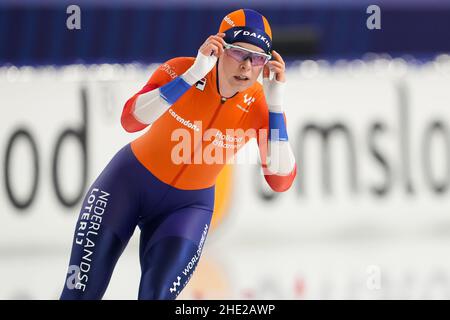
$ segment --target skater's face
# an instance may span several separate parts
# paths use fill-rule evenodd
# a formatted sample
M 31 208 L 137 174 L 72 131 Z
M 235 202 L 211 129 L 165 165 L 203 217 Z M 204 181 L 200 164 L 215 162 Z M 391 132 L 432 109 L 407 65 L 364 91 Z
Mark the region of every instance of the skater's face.
M 263 50 L 260 48 L 254 45 L 242 42 L 237 42 L 232 44 L 233 47 L 226 49 L 220 57 L 218 65 L 219 70 L 219 74 L 221 74 L 221 80 L 224 81 L 226 86 L 238 92 L 244 91 L 253 85 L 257 80 L 268 60 Z M 244 49 L 250 50 L 254 52 L 261 53 L 261 55 L 255 54 Z

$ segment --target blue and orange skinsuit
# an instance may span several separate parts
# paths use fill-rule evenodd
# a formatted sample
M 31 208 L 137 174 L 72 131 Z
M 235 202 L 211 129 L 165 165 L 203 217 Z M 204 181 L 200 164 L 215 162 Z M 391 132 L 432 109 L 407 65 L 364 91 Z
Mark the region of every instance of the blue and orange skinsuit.
M 211 148 L 217 133 L 224 134 L 230 129 L 254 129 L 257 134 L 252 137 L 258 139 L 261 161 L 267 182 L 274 191 L 282 192 L 289 188 L 296 174 L 296 168 L 288 175 L 275 175 L 266 171 L 267 131 L 269 127 L 269 116 L 262 85 L 257 82 L 246 90 L 226 99 L 219 96 L 216 65 L 204 79 L 188 90 L 164 113 L 150 127 L 143 135 L 124 147 L 116 154 L 90 188 L 84 200 L 76 228 L 68 272 L 61 299 L 99 299 L 103 297 L 115 265 L 137 226 L 141 229 L 140 240 L 140 260 L 142 272 L 138 299 L 175 299 L 190 279 L 199 259 L 208 231 L 214 207 L 214 186 L 217 177 L 230 155 L 230 150 L 214 146 L 214 152 L 223 152 L 223 161 L 209 163 L 203 160 L 195 161 L 195 150 Z M 156 70 L 142 90 L 127 101 L 123 110 L 121 121 L 125 131 L 135 132 L 148 127 L 133 116 L 133 107 L 138 96 L 163 86 L 184 72 L 192 65 L 194 58 L 182 57 L 167 61 Z M 181 142 L 171 135 L 178 129 L 194 131 L 198 127 L 202 127 L 200 131 L 212 130 L 209 139 L 191 139 L 190 160 L 176 164 L 172 159 L 174 149 Z M 232 156 L 253 136 L 245 134 L 241 143 L 235 142 Z M 198 126 L 186 127 L 186 120 Z
M 196 162 L 194 152 L 200 148 L 211 148 L 216 132 L 224 133 L 231 129 L 256 129 L 262 167 L 266 170 L 265 162 L 269 121 L 262 85 L 257 82 L 250 88 L 225 100 L 219 94 L 217 84 L 217 65 L 201 82 L 191 88 L 158 119 L 149 128 L 143 135 L 121 149 L 113 158 L 90 188 L 84 200 L 76 228 L 67 277 L 61 299 L 101 299 L 106 289 L 115 265 L 137 226 L 140 228 L 140 260 L 142 272 L 138 299 L 175 299 L 191 277 L 199 259 L 209 228 L 214 206 L 214 186 L 217 177 L 230 155 L 225 148 L 214 146 L 214 152 L 223 152 L 223 161 L 216 163 Z M 121 121 L 126 131 L 135 132 L 148 127 L 133 116 L 133 107 L 138 96 L 163 86 L 188 69 L 195 59 L 182 57 L 170 60 L 159 67 L 142 90 L 127 101 L 123 110 Z M 195 131 L 195 127 L 186 127 L 186 120 L 200 125 L 203 131 L 213 129 L 210 139 L 191 139 L 191 161 L 175 164 L 171 157 L 174 149 L 180 142 L 171 135 L 178 129 Z M 282 176 L 265 172 L 266 181 L 273 190 L 280 192 L 288 190 L 297 172 L 295 168 L 291 174 Z M 242 143 L 236 143 L 232 156 L 252 137 L 244 134 Z M 244 97 L 248 102 L 250 97 L 255 98 L 251 104 L 244 103 Z
M 266 161 L 270 124 L 270 117 L 262 85 L 257 82 L 246 90 L 226 99 L 219 94 L 217 64 L 205 77 L 188 89 L 154 122 L 144 134 L 121 149 L 113 158 L 88 190 L 77 222 L 68 271 L 61 299 L 99 299 L 103 297 L 115 266 L 137 225 L 140 229 L 140 253 L 141 275 L 138 299 L 175 299 L 191 277 L 200 257 L 209 228 L 214 206 L 215 181 L 224 165 L 252 138 L 257 138 L 263 171 L 267 182 L 274 191 L 281 192 L 287 190 L 291 185 L 296 174 L 296 167 L 287 175 L 278 175 L 268 171 Z M 157 69 L 143 88 L 126 102 L 122 112 L 121 123 L 127 132 L 143 131 L 148 126 L 137 119 L 133 112 L 138 97 L 154 90 L 161 90 L 172 83 L 194 63 L 195 58 L 179 57 L 166 62 Z M 240 137 L 231 141 L 226 138 L 229 132 L 233 132 Z M 205 153 L 221 161 L 213 161 L 203 158 Z M 174 155 L 182 155 L 183 162 L 174 161 Z M 189 133 L 192 139 L 182 141 L 185 133 Z M 179 151 L 181 142 L 189 148 Z M 226 142 L 227 148 L 213 141 Z

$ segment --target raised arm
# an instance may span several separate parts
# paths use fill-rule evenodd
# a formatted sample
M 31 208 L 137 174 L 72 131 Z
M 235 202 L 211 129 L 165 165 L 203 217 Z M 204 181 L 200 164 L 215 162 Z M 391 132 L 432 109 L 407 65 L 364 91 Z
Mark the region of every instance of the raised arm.
M 267 134 L 258 134 L 258 144 L 265 178 L 270 187 L 275 191 L 282 192 L 289 189 L 296 175 L 296 165 L 295 160 L 288 138 L 286 124 L 286 118 L 283 108 L 283 103 L 285 82 L 284 73 L 284 63 L 280 55 L 274 51 L 274 55 L 275 61 L 270 62 L 270 68 L 275 72 L 274 77 L 270 80 L 270 75 L 269 66 L 265 67 L 263 74 L 263 81 L 265 97 L 269 114 L 266 126 L 261 129 L 268 130 Z
M 126 102 L 122 113 L 121 122 L 125 130 L 129 132 L 135 132 L 143 129 L 156 120 L 188 90 L 197 82 L 207 75 L 210 70 L 214 67 L 218 57 L 223 51 L 223 39 L 224 34 L 218 34 L 208 38 L 199 49 L 197 56 L 193 62 L 191 58 L 176 58 L 169 61 L 162 65 L 158 68 L 144 87 Z

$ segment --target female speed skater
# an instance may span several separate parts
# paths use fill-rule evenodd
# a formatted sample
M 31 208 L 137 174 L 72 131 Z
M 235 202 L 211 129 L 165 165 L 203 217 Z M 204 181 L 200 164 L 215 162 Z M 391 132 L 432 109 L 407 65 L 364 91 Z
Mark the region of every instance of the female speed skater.
M 276 192 L 283 192 L 290 188 L 296 174 L 296 163 L 288 140 L 283 103 L 285 80 L 285 64 L 279 53 L 272 49 L 272 33 L 267 19 L 257 12 L 249 9 L 239 9 L 224 17 L 217 34 L 209 36 L 199 49 L 196 58 L 178 57 L 168 61 L 157 68 L 143 88 L 126 102 L 121 117 L 121 123 L 126 132 L 135 132 L 151 126 L 144 134 L 121 149 L 113 158 L 88 190 L 77 222 L 68 271 L 60 299 L 101 299 L 106 291 L 115 265 L 137 226 L 141 229 L 139 246 L 141 271 L 138 299 L 175 299 L 188 282 L 198 262 L 208 231 L 214 207 L 215 179 L 229 159 L 252 138 L 257 139 L 263 173 L 269 186 Z M 263 73 L 263 85 L 256 80 Z

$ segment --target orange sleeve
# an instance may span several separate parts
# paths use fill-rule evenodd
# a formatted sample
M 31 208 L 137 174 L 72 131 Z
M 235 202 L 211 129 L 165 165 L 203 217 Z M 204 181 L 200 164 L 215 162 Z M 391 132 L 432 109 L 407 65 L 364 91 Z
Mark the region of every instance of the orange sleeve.
M 195 59 L 190 57 L 178 57 L 167 61 L 158 67 L 154 72 L 143 88 L 129 99 L 127 101 L 124 106 L 121 117 L 121 123 L 123 128 L 128 132 L 136 132 L 145 128 L 149 125 L 142 123 L 134 117 L 133 112 L 135 103 L 139 95 L 143 94 L 150 91 L 158 88 L 168 83 L 182 74 L 192 65 Z

